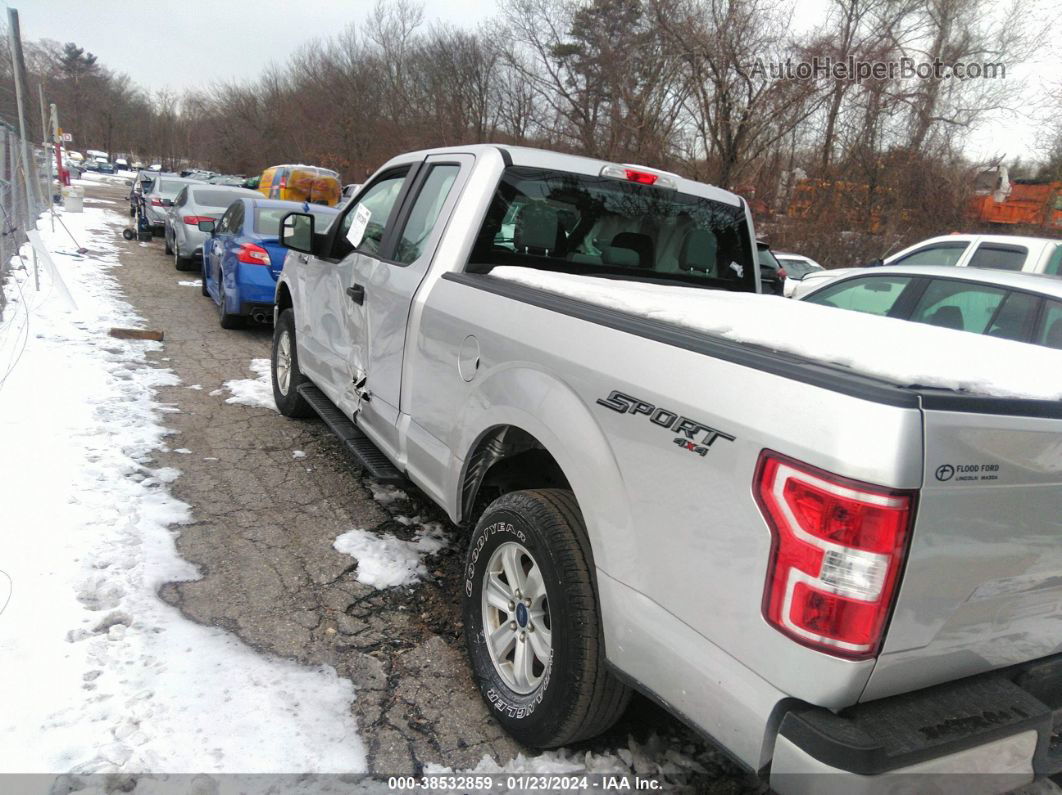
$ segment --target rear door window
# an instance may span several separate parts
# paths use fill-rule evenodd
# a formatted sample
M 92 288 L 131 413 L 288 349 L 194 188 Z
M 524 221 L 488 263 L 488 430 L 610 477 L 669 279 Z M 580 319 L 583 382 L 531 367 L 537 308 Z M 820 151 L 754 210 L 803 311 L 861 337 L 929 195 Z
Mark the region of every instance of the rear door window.
M 969 267 L 1016 271 L 1021 270 L 1028 256 L 1028 249 L 1022 246 L 1004 245 L 983 243 L 976 250 L 968 263 Z
M 1062 275 L 1062 242 L 1054 247 L 1054 252 L 1051 254 L 1045 267 L 1045 273 L 1051 275 Z M 1062 195 L 1059 199 L 1062 200 Z
M 1042 299 L 1038 296 L 1029 293 L 1019 292 L 1011 292 L 1006 297 L 990 324 L 986 333 L 991 336 L 1018 341 L 1028 342 L 1032 334 L 1033 326 Z
M 1039 329 L 1034 341 L 1038 344 L 1057 349 L 1062 349 L 1062 301 L 1048 300 L 1045 304 Z
M 956 241 L 933 244 L 917 250 L 899 259 L 889 262 L 890 265 L 912 265 L 955 266 L 969 245 L 967 242 Z
M 897 305 L 897 301 L 914 278 L 907 276 L 866 276 L 866 277 L 847 279 L 839 283 L 827 286 L 807 296 L 804 300 L 808 302 L 828 306 L 882 316 L 888 316 Z
M 948 328 L 984 334 L 1006 295 L 1006 290 L 985 285 L 948 279 L 934 279 L 929 283 L 910 317 L 912 321 Z

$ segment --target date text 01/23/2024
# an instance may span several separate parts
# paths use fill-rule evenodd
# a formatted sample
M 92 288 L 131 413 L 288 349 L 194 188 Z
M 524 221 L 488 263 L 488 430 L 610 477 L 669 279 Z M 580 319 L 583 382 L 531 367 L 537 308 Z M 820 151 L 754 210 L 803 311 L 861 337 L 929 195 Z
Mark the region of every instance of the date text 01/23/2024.
M 473 774 L 465 775 L 444 775 L 396 776 L 388 778 L 388 788 L 393 791 L 412 791 L 443 792 L 447 791 L 486 792 L 493 790 L 511 792 L 542 791 L 548 792 L 565 791 L 660 791 L 663 785 L 656 779 L 634 775 L 618 774 L 572 775 L 513 774 L 507 775 Z

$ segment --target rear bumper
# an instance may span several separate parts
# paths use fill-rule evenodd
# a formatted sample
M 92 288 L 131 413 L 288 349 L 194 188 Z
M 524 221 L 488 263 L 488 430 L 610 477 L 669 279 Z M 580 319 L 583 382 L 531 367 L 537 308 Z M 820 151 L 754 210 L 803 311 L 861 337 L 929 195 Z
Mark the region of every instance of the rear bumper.
M 1062 654 L 1022 666 L 881 700 L 863 703 L 837 714 L 810 705 L 792 710 L 782 719 L 772 761 L 769 783 L 778 793 L 875 792 L 895 791 L 896 786 L 915 792 L 941 787 L 969 792 L 1005 792 L 1032 781 L 1035 776 L 1053 776 L 1062 772 Z

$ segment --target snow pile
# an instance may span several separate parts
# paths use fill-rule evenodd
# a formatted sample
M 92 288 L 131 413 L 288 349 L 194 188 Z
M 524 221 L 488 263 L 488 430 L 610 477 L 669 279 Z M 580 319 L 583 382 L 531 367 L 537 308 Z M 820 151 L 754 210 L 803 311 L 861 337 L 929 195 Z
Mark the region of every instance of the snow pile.
M 223 630 L 190 622 L 156 596 L 163 583 L 197 578 L 196 568 L 177 556 L 169 526 L 191 520 L 189 507 L 170 496 L 167 485 L 180 474 L 173 468 L 151 468 L 151 455 L 167 437 L 155 389 L 179 383 L 173 372 L 147 365 L 145 353 L 160 348 L 160 343 L 112 339 L 108 327 L 142 325 L 108 271 L 118 265 L 119 231 L 126 219 L 112 210 L 86 208 L 84 213 L 64 215 L 65 222 L 93 255 L 52 254 L 78 304 L 78 312 L 66 311 L 44 272 L 40 292 L 33 291 L 32 273 L 15 270 L 7 286 L 9 304 L 0 331 L 0 478 L 4 527 L 0 541 L 0 656 L 5 693 L 0 718 L 0 771 L 17 772 L 347 772 L 364 770 L 367 762 L 349 710 L 354 688 L 329 668 L 313 669 L 260 655 Z M 61 227 L 45 219 L 38 226 L 50 250 L 57 252 L 70 245 Z
M 196 279 L 194 280 L 178 280 L 177 282 L 178 286 L 202 287 L 202 279 Z
M 627 747 L 620 747 L 611 753 L 575 752 L 563 748 L 529 756 L 521 753 L 502 766 L 486 754 L 473 770 L 459 771 L 437 764 L 425 765 L 425 775 L 444 775 L 456 773 L 488 775 L 515 774 L 567 775 L 571 776 L 592 775 L 637 776 L 659 782 L 665 791 L 688 783 L 691 778 L 704 776 L 710 772 L 697 761 L 675 750 L 670 742 L 654 734 L 642 745 L 629 736 Z M 504 789 L 504 779 L 495 778 L 495 783 L 503 786 L 500 792 L 516 791 Z
M 447 546 L 448 540 L 441 524 L 437 522 L 428 522 L 420 526 L 411 542 L 388 535 L 383 535 L 360 529 L 355 529 L 341 535 L 335 541 L 333 546 L 338 551 L 357 559 L 356 580 L 378 589 L 413 584 L 428 575 L 423 561 L 424 556 L 436 553 Z M 415 524 L 415 520 L 409 519 L 401 524 Z
M 368 485 L 372 493 L 373 499 L 382 506 L 386 506 L 401 500 L 408 500 L 408 495 L 403 491 L 395 486 L 380 484 L 371 481 Z
M 492 276 L 647 318 L 852 369 L 905 386 L 938 387 L 981 395 L 1056 400 L 1062 399 L 1062 351 L 975 334 L 763 295 L 744 294 L 559 273 L 510 266 L 493 268 Z
M 232 396 L 226 399 L 225 403 L 238 404 L 266 408 L 277 411 L 272 389 L 271 376 L 271 363 L 269 359 L 259 358 L 251 360 L 250 369 L 259 375 L 254 379 L 241 379 L 225 381 L 224 388 L 229 390 Z

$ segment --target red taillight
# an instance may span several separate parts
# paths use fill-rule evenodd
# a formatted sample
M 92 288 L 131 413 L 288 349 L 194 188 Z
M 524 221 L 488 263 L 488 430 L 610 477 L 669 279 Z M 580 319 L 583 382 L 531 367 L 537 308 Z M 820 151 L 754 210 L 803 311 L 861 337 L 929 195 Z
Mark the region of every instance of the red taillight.
M 201 216 L 191 215 L 183 217 L 183 222 L 188 225 L 196 226 L 200 221 L 214 221 L 215 218 L 208 216 Z
M 843 478 L 765 450 L 760 457 L 755 483 L 755 496 L 773 535 L 772 552 L 765 588 L 763 610 L 768 622 L 797 641 L 830 654 L 857 659 L 872 657 L 877 653 L 896 590 L 914 512 L 913 492 L 886 489 Z
M 628 168 L 624 170 L 625 176 L 627 180 L 641 184 L 651 185 L 655 183 L 660 176 L 653 173 L 640 171 Z
M 270 260 L 268 252 L 262 247 L 256 244 L 250 243 L 243 243 L 237 252 L 236 257 L 238 262 L 254 265 L 261 265 L 270 266 Z
M 163 206 L 163 202 L 161 198 L 152 198 L 151 201 L 151 205 L 154 206 Z

